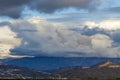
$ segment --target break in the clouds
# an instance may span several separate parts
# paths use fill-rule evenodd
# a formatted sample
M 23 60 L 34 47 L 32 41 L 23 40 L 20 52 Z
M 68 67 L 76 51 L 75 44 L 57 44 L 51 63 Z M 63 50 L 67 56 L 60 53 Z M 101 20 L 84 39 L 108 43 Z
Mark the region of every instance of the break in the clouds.
M 47 56 L 66 57 L 120 57 L 120 24 L 120 14 L 119 16 L 120 1 L 118 0 L 65 0 L 0 0 L 0 54 L 0 58 L 12 57 L 17 58 L 28 56 Z

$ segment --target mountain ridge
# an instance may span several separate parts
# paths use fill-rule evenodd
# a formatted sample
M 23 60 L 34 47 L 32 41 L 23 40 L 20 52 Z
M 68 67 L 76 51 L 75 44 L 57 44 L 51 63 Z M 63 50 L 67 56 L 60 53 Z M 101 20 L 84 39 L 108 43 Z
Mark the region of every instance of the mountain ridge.
M 57 57 L 32 57 L 34 58 L 29 58 L 13 59 L 6 59 L 1 61 L 7 64 L 12 64 L 23 67 L 27 67 L 31 69 L 44 70 L 52 70 L 66 67 L 70 67 L 79 66 L 83 67 L 88 66 L 86 67 L 91 66 L 92 66 L 105 61 L 108 60 L 116 62 L 120 62 L 120 58 L 104 58 L 88 57 L 83 57 L 73 58 Z
M 13 65 L 2 63 L 2 65 L 0 65 L 0 78 L 7 79 L 14 79 L 18 78 L 23 79 L 45 79 L 49 78 L 56 79 L 75 79 L 88 80 L 92 80 L 88 78 L 91 78 L 97 80 L 106 80 L 120 78 L 120 67 L 116 67 L 112 68 L 108 66 L 120 66 L 120 63 L 115 62 L 113 61 L 107 60 L 102 62 L 101 62 L 90 67 L 86 66 L 83 67 L 79 66 L 68 67 L 56 69 L 54 70 L 48 71 L 29 69 L 24 67 L 20 67 L 15 65 Z M 49 66 L 51 66 L 50 64 Z
M 59 74 L 61 78 L 75 79 L 88 80 L 107 80 L 111 79 L 109 80 L 119 78 L 120 80 L 120 67 L 118 67 L 113 68 L 109 67 L 109 63 L 111 65 L 118 65 L 120 66 L 119 63 L 117 63 L 113 64 L 115 63 L 111 61 L 106 61 L 104 62 L 102 63 L 104 64 L 99 63 L 98 65 L 97 63 L 97 67 L 95 64 L 95 67 L 82 68 L 80 67 L 66 68 L 59 69 L 53 72 L 53 75 L 58 74 Z M 99 66 L 106 64 L 107 62 L 107 65 L 100 67 Z

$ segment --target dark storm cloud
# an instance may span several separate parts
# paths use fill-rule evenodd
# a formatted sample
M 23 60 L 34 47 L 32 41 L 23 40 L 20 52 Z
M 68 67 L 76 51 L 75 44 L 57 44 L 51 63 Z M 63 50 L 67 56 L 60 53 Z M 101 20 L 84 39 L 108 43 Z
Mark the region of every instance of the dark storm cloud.
M 6 25 L 10 25 L 12 23 L 6 22 L 0 22 L 0 27 L 2 27 Z
M 22 6 L 26 4 L 32 0 L 0 0 L 0 15 L 3 16 L 8 16 L 13 18 L 17 18 L 20 17 L 21 12 L 23 8 Z
M 102 29 L 98 28 L 98 27 L 90 29 L 88 26 L 83 26 L 85 27 L 81 29 L 77 28 L 75 28 L 69 29 L 76 32 L 79 32 L 83 35 L 90 36 L 98 34 L 104 34 L 109 36 L 109 31 Z
M 72 7 L 83 9 L 88 9 L 90 10 L 95 9 L 97 3 L 97 6 L 100 2 L 100 0 L 96 1 L 97 0 L 0 0 L 0 15 L 3 16 L 8 16 L 14 18 L 19 18 L 21 16 L 21 12 L 25 9 L 24 8 L 25 5 L 31 8 L 32 9 L 38 10 L 38 11 L 46 13 L 52 13 L 56 11 L 56 10 L 60 10 L 65 8 Z
M 113 31 L 113 32 L 111 36 L 111 37 L 113 40 L 115 44 L 115 46 L 119 46 L 120 44 L 120 30 L 117 30 Z
M 112 7 L 114 8 L 110 8 L 108 11 L 112 12 L 116 12 L 116 13 L 120 12 L 120 7 Z
M 65 8 L 74 7 L 80 9 L 89 9 L 90 10 L 95 9 L 96 5 L 100 4 L 100 0 L 95 1 L 97 0 L 37 0 L 36 2 L 32 2 L 32 5 L 30 5 L 32 9 L 36 9 L 41 12 L 50 13 L 52 13 L 56 11 L 56 10 L 60 10 Z

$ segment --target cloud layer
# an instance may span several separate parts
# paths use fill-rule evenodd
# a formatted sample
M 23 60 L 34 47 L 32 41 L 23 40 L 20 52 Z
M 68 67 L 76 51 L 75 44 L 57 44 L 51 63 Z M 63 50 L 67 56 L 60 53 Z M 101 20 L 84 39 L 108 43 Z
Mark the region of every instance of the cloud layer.
M 31 18 L 22 20 L 20 19 L 11 21 L 13 22 L 2 23 L 0 24 L 6 25 L 14 31 L 16 33 L 8 34 L 9 35 L 13 36 L 8 40 L 10 41 L 2 42 L 4 45 L 13 46 L 8 48 L 8 52 L 9 54 L 9 50 L 12 49 L 11 52 L 12 55 L 21 55 L 40 56 L 42 55 L 47 56 L 51 56 L 78 57 L 101 57 L 120 57 L 119 50 L 120 52 L 120 44 L 116 44 L 119 43 L 119 37 L 116 35 L 119 35 L 119 27 L 115 26 L 117 28 L 111 28 L 115 25 L 117 25 L 117 22 L 120 22 L 119 20 L 113 20 L 113 22 L 115 21 L 114 25 L 109 27 L 106 27 L 106 25 L 110 25 L 108 20 L 103 21 L 99 23 L 93 23 L 95 24 L 91 26 L 91 23 L 87 23 L 87 27 L 86 25 L 86 21 L 81 28 L 81 26 L 74 27 L 74 29 L 68 25 L 66 24 L 51 22 L 43 18 L 39 17 L 33 17 Z M 90 33 L 95 32 L 95 33 L 89 35 L 89 31 Z M 18 38 L 14 37 L 17 36 L 14 34 L 17 33 Z M 22 40 L 20 45 L 20 40 Z M 0 29 L 1 31 L 3 30 L 1 29 Z M 102 23 L 102 28 L 101 26 Z M 14 46 L 19 46 L 17 47 Z
M 8 16 L 14 18 L 19 18 L 21 14 L 21 13 L 24 8 L 23 6 L 27 4 L 27 3 L 31 1 L 32 0 L 0 0 L 0 15 L 3 16 Z
M 32 2 L 32 4 L 31 8 L 37 9 L 38 11 L 48 13 L 52 13 L 56 11 L 57 10 L 59 10 L 71 7 L 81 9 L 94 10 L 100 3 L 101 5 L 101 0 L 96 0 L 98 1 L 94 0 L 37 0 L 36 2 Z
M 97 0 L 59 0 L 61 1 L 57 0 L 34 0 L 36 1 L 32 0 L 0 0 L 0 15 L 3 16 L 8 16 L 14 18 L 18 18 L 22 15 L 21 14 L 24 10 L 26 6 L 33 10 L 36 10 L 40 12 L 48 13 L 52 13 L 58 10 L 61 10 L 67 8 L 72 7 L 80 9 L 94 10 L 99 3 L 100 5 L 101 0 L 95 1 Z
M 32 0 L 0 0 L 0 16 L 8 16 L 14 18 L 18 18 L 23 17 L 22 13 L 23 13 L 26 7 L 27 7 L 31 10 L 35 10 L 39 12 L 40 13 L 47 13 L 47 14 L 51 13 L 58 12 L 58 13 L 64 10 L 67 10 L 69 8 L 74 8 L 78 10 L 79 11 L 81 10 L 91 12 L 95 11 L 96 13 L 96 11 L 99 12 L 99 11 L 102 12 L 106 12 L 111 13 L 116 12 L 114 13 L 119 13 L 120 11 L 119 1 L 117 0 L 112 1 L 102 0 L 34 0 L 36 1 Z

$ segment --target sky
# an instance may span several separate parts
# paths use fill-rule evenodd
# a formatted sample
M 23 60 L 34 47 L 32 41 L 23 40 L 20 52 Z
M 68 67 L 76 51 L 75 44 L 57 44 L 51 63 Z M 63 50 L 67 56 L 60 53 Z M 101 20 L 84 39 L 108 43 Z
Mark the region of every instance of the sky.
M 120 0 L 0 0 L 0 59 L 9 58 L 7 57 L 17 58 L 28 57 L 41 56 L 62 57 L 112 57 L 119 58 L 120 56 L 120 4 Z

